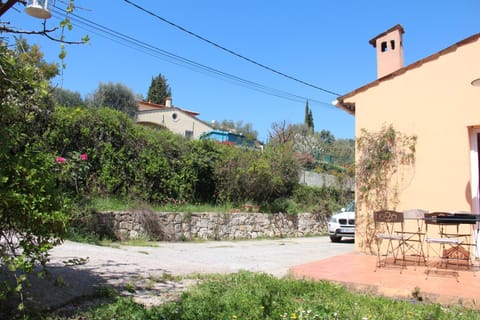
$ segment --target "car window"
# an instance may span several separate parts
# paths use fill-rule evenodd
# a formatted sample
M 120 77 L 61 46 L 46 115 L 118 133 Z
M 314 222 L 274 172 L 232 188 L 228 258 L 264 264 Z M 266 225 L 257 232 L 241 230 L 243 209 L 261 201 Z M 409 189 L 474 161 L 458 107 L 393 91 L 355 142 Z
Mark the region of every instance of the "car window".
M 355 201 L 353 201 L 349 203 L 346 208 L 345 211 L 350 212 L 354 212 L 355 210 Z

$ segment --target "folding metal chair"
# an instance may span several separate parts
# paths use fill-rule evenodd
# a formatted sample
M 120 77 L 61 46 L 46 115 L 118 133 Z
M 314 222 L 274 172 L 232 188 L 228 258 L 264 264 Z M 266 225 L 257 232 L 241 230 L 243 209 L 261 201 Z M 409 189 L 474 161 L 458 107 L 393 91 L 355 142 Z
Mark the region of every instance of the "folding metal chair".
M 414 262 L 419 266 L 422 262 L 425 266 L 426 262 L 426 257 L 424 247 L 425 232 L 424 221 L 425 213 L 429 212 L 421 209 L 411 209 L 403 211 L 405 225 L 403 233 L 405 238 L 405 259 L 409 262 Z
M 455 273 L 458 277 L 458 271 L 461 265 L 469 267 L 470 263 L 470 252 L 469 245 L 463 245 L 469 243 L 468 238 L 472 234 L 460 233 L 460 223 L 457 217 L 449 213 L 443 212 L 425 213 L 425 220 L 426 232 L 425 243 L 427 243 L 427 268 L 426 272 L 427 278 L 433 268 L 447 270 L 449 264 L 453 264 L 457 266 Z M 438 231 L 438 237 L 431 236 L 432 230 L 429 231 L 429 226 L 436 226 Z M 430 256 L 432 250 L 435 254 L 436 262 Z
M 405 241 L 407 238 L 403 232 L 404 230 L 404 216 L 402 212 L 390 210 L 382 210 L 374 212 L 374 219 L 377 231 L 375 235 L 377 242 L 377 263 L 376 268 L 385 267 L 391 262 L 391 266 L 398 266 L 397 262 L 399 261 L 403 262 L 400 266 L 405 267 Z

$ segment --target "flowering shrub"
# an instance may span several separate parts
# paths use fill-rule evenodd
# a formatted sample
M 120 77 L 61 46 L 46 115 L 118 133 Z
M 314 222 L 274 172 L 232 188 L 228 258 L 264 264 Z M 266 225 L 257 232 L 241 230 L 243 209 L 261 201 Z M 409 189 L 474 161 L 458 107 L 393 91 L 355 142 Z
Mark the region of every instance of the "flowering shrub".
M 66 190 L 74 190 L 76 194 L 86 190 L 86 181 L 89 169 L 88 161 L 88 155 L 84 153 L 80 154 L 81 153 L 75 151 L 67 154 L 67 158 L 61 157 L 56 157 L 56 163 L 60 166 L 59 171 L 59 180 L 62 186 Z
M 57 163 L 61 164 L 66 162 L 66 159 L 62 157 L 57 157 L 56 160 Z

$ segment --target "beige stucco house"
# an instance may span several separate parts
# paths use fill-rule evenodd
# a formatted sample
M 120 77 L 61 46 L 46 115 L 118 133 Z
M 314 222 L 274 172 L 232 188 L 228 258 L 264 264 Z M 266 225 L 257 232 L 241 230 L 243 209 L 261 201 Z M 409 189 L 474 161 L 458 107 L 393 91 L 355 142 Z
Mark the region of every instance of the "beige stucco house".
M 138 101 L 137 123 L 145 125 L 164 127 L 175 133 L 179 134 L 192 139 L 198 139 L 203 134 L 214 129 L 205 122 L 197 118 L 199 113 L 183 109 L 173 106 L 171 98 L 167 98 L 165 105 L 154 104 L 154 103 L 143 101 Z
M 403 66 L 403 27 L 399 24 L 369 41 L 376 50 L 378 79 L 340 97 L 333 103 L 338 107 L 355 116 L 355 133 L 358 138 L 363 128 L 371 132 L 379 131 L 384 125 L 392 125 L 398 132 L 417 136 L 415 165 L 410 175 L 403 183 L 399 196 L 398 210 L 419 208 L 431 211 L 455 211 L 480 212 L 480 197 L 479 192 L 480 172 L 480 33 L 471 36 L 452 45 L 447 48 L 407 66 Z M 363 235 L 357 233 L 356 250 L 363 251 L 361 239 Z M 357 221 L 362 221 L 359 217 L 373 214 L 360 209 L 357 213 Z M 357 226 L 357 230 L 362 230 L 361 226 Z

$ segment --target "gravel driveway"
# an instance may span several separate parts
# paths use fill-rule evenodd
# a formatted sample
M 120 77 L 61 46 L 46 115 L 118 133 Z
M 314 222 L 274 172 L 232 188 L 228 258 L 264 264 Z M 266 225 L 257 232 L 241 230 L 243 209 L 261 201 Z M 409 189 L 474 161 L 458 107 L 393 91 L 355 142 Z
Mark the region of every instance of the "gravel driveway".
M 37 292 L 32 291 L 30 296 L 33 302 L 54 308 L 67 304 L 77 297 L 94 294 L 99 287 L 112 286 L 124 294 L 131 294 L 136 301 L 149 305 L 155 305 L 174 298 L 195 280 L 188 279 L 173 281 L 169 275 L 178 276 L 193 274 L 232 273 L 241 270 L 247 270 L 255 272 L 264 272 L 280 277 L 287 275 L 290 268 L 297 265 L 353 251 L 354 242 L 331 243 L 328 237 L 310 237 L 272 240 L 224 241 L 189 242 L 158 242 L 156 247 L 121 246 L 117 248 L 84 244 L 67 241 L 51 251 L 50 269 L 55 281 L 36 283 L 34 279 L 34 288 L 43 288 Z

